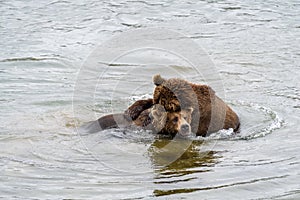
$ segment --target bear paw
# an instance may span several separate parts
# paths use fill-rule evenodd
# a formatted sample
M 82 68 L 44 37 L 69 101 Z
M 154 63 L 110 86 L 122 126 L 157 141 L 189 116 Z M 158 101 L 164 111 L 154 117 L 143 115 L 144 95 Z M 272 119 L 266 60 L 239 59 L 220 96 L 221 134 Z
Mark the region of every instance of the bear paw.
M 147 100 L 139 100 L 137 101 L 126 110 L 125 113 L 124 112 L 126 118 L 130 120 L 134 120 L 138 118 L 141 113 L 145 110 L 149 108 L 153 105 L 153 99 L 149 99 Z

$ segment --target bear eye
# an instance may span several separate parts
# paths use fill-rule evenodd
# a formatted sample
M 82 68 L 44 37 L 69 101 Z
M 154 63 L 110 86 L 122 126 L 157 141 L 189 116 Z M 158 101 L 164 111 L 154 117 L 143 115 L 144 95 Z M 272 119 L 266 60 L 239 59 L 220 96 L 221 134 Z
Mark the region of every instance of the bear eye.
M 173 119 L 173 123 L 177 123 L 178 121 L 178 117 L 176 117 Z

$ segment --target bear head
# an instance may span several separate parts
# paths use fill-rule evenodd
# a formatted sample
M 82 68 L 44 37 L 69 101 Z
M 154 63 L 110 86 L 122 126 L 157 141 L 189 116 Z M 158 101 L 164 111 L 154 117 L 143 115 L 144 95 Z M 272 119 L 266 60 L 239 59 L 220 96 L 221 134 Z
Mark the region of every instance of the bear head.
M 159 104 L 163 106 L 166 110 L 168 112 L 179 112 L 180 110 L 189 109 L 190 107 L 197 108 L 197 96 L 191 84 L 188 82 L 182 79 L 175 78 L 169 79 L 168 80 L 164 79 L 158 74 L 153 77 L 153 81 L 156 86 L 153 96 L 153 104 Z
M 159 134 L 170 135 L 174 138 L 177 133 L 181 136 L 185 136 L 184 137 L 191 135 L 191 124 L 193 108 L 191 107 L 174 112 L 166 112 L 166 111 L 163 106 L 159 104 L 155 104 L 151 109 L 150 114 L 151 119 L 152 117 L 152 125 L 155 132 Z

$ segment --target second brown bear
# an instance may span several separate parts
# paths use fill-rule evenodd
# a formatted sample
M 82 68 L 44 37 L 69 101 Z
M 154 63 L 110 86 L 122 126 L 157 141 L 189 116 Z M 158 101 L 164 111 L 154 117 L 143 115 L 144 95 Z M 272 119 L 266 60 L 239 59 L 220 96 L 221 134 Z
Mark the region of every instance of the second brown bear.
M 207 136 L 207 134 L 218 131 L 222 129 L 227 129 L 231 128 L 235 131 L 238 131 L 240 124 L 239 119 L 236 113 L 221 99 L 216 95 L 213 89 L 206 85 L 194 84 L 182 79 L 176 78 L 172 78 L 167 80 L 162 78 L 160 75 L 156 75 L 153 77 L 153 81 L 156 86 L 153 97 L 153 104 L 158 104 L 163 105 L 167 112 L 177 112 L 184 109 L 192 107 L 193 109 L 191 124 L 192 132 L 196 133 L 197 136 Z

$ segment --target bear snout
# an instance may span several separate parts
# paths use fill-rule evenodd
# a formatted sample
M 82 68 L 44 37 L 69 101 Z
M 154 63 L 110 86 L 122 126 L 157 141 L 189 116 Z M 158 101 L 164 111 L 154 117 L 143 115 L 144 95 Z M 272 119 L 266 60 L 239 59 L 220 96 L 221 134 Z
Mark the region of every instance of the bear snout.
M 190 134 L 191 132 L 191 128 L 189 124 L 182 124 L 180 128 L 180 129 L 179 133 L 184 136 L 186 136 Z

